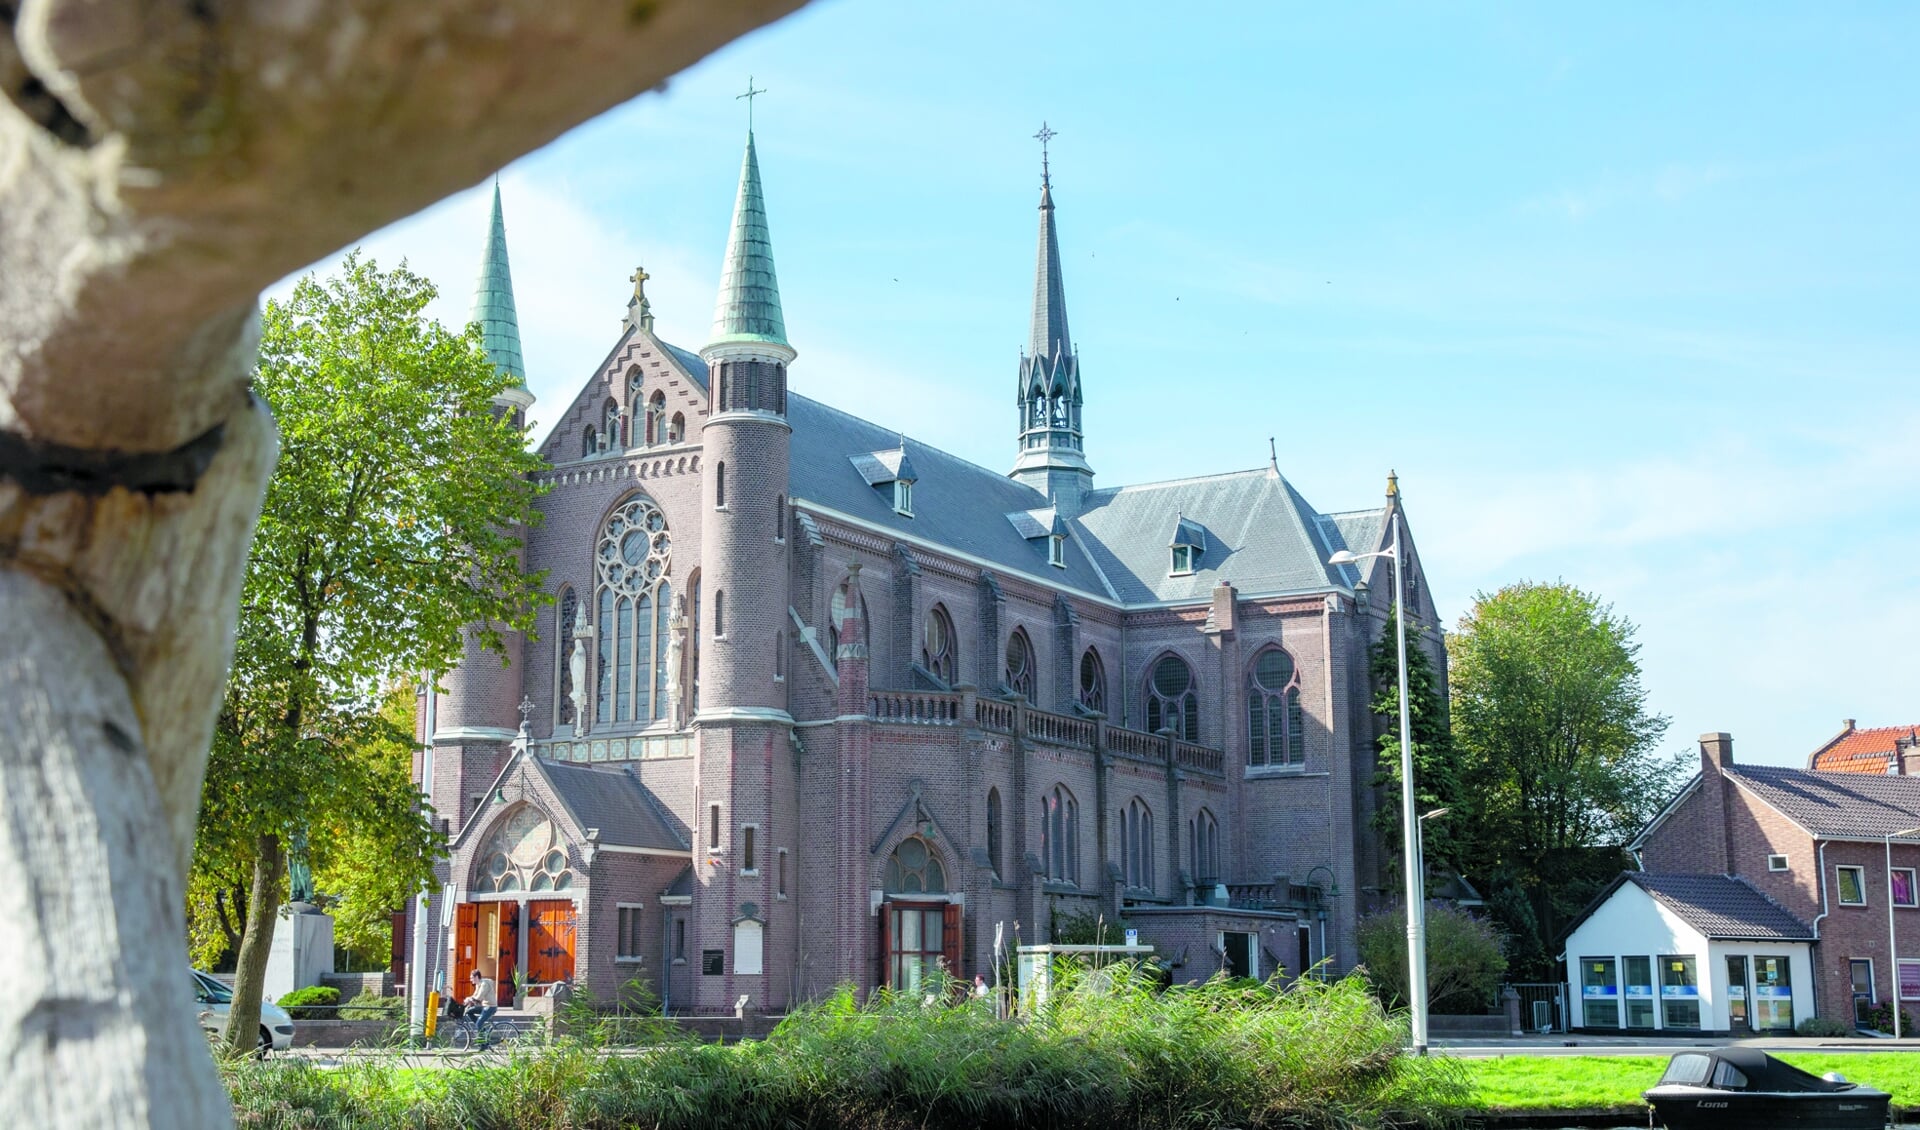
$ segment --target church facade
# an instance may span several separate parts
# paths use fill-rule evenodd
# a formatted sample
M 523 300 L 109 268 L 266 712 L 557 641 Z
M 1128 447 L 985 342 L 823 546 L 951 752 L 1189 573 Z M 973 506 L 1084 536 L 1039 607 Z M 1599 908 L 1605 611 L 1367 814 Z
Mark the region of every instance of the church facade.
M 996 953 L 1105 922 L 1112 942 L 1131 927 L 1186 979 L 1351 967 L 1355 919 L 1380 898 L 1381 857 L 1370 831 L 1378 733 L 1366 652 L 1385 627 L 1393 577 L 1385 559 L 1329 566 L 1335 551 L 1372 552 L 1404 539 L 1413 623 L 1435 621 L 1395 485 L 1375 508 L 1325 514 L 1306 503 L 1276 467 L 1117 488 L 1096 486 L 1081 414 L 1088 392 L 1069 330 L 1050 176 L 1042 176 L 1033 318 L 1017 369 L 1011 471 L 987 469 L 911 439 L 911 418 L 867 421 L 788 390 L 799 354 L 784 325 L 757 156 L 749 133 L 711 337 L 695 353 L 658 337 L 639 271 L 623 332 L 544 441 L 544 523 L 525 533 L 525 566 L 543 572 L 554 601 L 506 659 L 474 649 L 421 710 L 431 749 L 430 799 L 449 832 L 439 976 L 460 986 L 477 967 L 511 988 L 569 977 L 603 1000 L 637 978 L 679 1013 L 775 1012 L 841 985 L 914 987 L 935 969 L 991 979 Z M 495 362 L 524 378 L 498 189 L 475 313 Z M 522 412 L 532 398 L 518 391 L 502 407 Z

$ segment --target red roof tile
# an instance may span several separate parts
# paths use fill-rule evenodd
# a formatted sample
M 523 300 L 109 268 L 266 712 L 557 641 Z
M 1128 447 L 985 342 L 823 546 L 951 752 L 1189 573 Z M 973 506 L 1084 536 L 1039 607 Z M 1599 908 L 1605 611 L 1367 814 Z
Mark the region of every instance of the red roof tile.
M 1821 771 L 1878 774 L 1887 774 L 1889 760 L 1901 739 L 1911 739 L 1920 743 L 1920 724 L 1860 729 L 1850 726 L 1808 757 L 1808 768 Z

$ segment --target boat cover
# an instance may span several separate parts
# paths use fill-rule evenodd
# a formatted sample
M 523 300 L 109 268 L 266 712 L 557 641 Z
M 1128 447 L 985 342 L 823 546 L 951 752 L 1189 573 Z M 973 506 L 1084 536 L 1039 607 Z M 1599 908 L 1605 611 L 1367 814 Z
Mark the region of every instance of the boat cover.
M 1705 1087 L 1729 1091 L 1787 1093 L 1825 1093 L 1855 1090 L 1857 1083 L 1828 1081 L 1777 1059 L 1755 1048 L 1726 1047 L 1680 1053 L 1673 1056 L 1659 1084 Z

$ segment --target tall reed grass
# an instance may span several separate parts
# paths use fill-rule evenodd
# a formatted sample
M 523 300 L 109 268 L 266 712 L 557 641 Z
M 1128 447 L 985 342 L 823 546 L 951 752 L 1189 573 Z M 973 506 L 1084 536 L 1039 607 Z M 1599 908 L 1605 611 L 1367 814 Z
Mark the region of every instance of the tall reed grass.
M 325 1071 L 294 1062 L 235 1063 L 225 1069 L 241 1126 L 270 1130 L 323 1130 L 404 1127 L 426 1130 L 546 1130 L 757 1128 L 772 1130 L 937 1130 L 979 1127 L 1162 1130 L 1210 1128 L 1345 1128 L 1451 1125 L 1469 1097 L 1466 1076 L 1452 1060 L 1404 1055 L 1405 1020 L 1383 1012 L 1363 980 L 1301 981 L 1286 987 L 1217 980 L 1202 986 L 1161 990 L 1153 974 L 1123 965 L 1094 970 L 1062 969 L 1049 1002 L 1018 1021 L 998 1020 L 985 1000 L 929 1004 L 926 997 L 879 992 L 863 1003 L 848 988 L 793 1012 L 767 1039 L 726 1046 L 699 1042 L 657 1026 L 650 1047 L 617 1055 L 585 1038 L 520 1056 L 507 1066 L 420 1072 L 377 1063 Z

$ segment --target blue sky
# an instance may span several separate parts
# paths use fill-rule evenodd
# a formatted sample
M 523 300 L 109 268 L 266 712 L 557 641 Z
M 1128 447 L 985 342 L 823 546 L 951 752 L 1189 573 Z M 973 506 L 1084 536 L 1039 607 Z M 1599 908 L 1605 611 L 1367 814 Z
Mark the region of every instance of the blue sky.
M 1395 467 L 1443 616 L 1452 622 L 1478 593 L 1518 579 L 1564 579 L 1601 594 L 1640 626 L 1646 680 L 1677 749 L 1705 730 L 1731 730 L 1741 760 L 1796 762 L 1853 716 L 1863 725 L 1920 722 L 1920 228 L 1914 218 L 1920 159 L 1919 5 L 1213 5 L 1169 18 L 1167 4 L 910 4 L 841 0 L 803 10 L 502 171 L 506 218 L 536 419 L 562 407 L 615 340 L 635 263 L 645 263 L 661 332 L 689 348 L 705 340 L 743 141 L 747 76 L 765 89 L 755 121 L 789 333 L 800 354 L 792 387 L 996 468 L 1011 463 L 1016 365 L 1031 295 L 1040 121 L 1049 121 L 1069 309 L 1088 390 L 1089 453 L 1103 486 L 1260 466 L 1274 434 L 1286 476 L 1323 511 L 1374 506 Z M 486 192 L 481 185 L 363 241 L 383 264 L 406 258 L 445 291 L 438 315 L 464 322 L 484 235 Z

